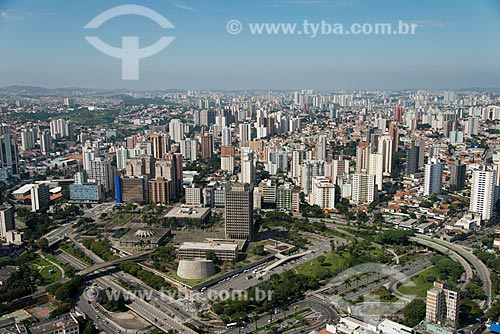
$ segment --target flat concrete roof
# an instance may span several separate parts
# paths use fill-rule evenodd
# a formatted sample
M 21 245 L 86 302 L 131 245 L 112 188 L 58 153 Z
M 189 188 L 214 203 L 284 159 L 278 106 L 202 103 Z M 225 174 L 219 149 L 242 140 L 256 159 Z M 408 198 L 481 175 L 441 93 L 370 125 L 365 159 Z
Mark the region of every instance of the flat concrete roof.
M 173 209 L 168 212 L 165 216 L 167 218 L 184 218 L 199 219 L 203 218 L 206 214 L 208 212 L 212 209 L 208 208 L 192 208 L 174 207 Z
M 200 249 L 209 251 L 212 250 L 222 250 L 235 252 L 238 248 L 238 244 L 234 243 L 230 243 L 210 242 L 184 242 L 179 248 L 179 250 L 188 249 Z

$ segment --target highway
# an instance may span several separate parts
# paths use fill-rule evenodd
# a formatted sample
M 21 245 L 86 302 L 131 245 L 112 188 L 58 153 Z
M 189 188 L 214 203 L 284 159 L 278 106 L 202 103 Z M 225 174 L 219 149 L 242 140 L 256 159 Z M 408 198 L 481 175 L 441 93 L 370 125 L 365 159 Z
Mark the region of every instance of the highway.
M 298 302 L 294 303 L 289 306 L 287 311 L 279 310 L 275 313 L 271 315 L 267 314 L 262 315 L 257 321 L 257 327 L 260 328 L 265 326 L 270 323 L 271 318 L 273 322 L 286 316 L 306 308 L 310 308 L 321 313 L 321 316 L 318 322 L 309 327 L 296 330 L 287 331 L 286 333 L 296 333 L 307 332 L 324 327 L 326 323 L 330 323 L 339 317 L 332 308 L 319 299 L 313 296 L 310 296 Z M 239 328 L 235 328 L 225 331 L 226 334 L 248 333 L 255 330 L 255 321 L 250 321 L 245 327 Z
M 169 330 L 177 330 L 181 333 L 196 333 L 184 325 L 180 320 L 175 319 L 165 312 L 159 306 L 167 307 L 172 307 L 171 301 L 160 295 L 160 293 L 156 292 L 156 297 L 151 300 L 157 305 L 153 305 L 139 298 L 132 298 L 132 302 L 127 305 L 130 309 L 149 322 L 165 332 Z M 89 281 L 89 287 L 94 283 L 103 288 L 109 288 L 115 291 L 119 291 L 125 295 L 130 295 L 128 291 L 121 286 L 115 283 L 112 278 L 120 279 L 130 284 L 141 284 L 142 287 L 146 287 L 151 291 L 155 291 L 141 282 L 137 279 L 122 272 L 113 275 L 107 274 Z M 72 266 L 76 269 L 81 270 L 89 266 L 64 251 L 60 250 L 53 253 L 59 260 Z M 89 303 L 88 297 L 84 292 L 80 297 L 78 305 L 84 312 L 89 309 L 84 303 Z M 192 315 L 180 311 L 180 307 L 173 306 L 176 314 L 182 314 L 186 317 L 185 321 L 191 320 Z M 91 319 L 104 329 L 107 325 L 104 319 L 100 319 L 96 317 Z
M 483 289 L 487 297 L 486 304 L 488 306 L 490 305 L 492 296 L 492 284 L 490 276 L 490 272 L 486 265 L 480 260 L 471 252 L 463 247 L 459 245 L 448 242 L 444 240 L 438 239 L 434 239 L 428 236 L 420 234 L 416 234 L 413 240 L 424 240 L 436 243 L 454 251 L 470 263 L 476 270 L 478 275 L 483 283 Z

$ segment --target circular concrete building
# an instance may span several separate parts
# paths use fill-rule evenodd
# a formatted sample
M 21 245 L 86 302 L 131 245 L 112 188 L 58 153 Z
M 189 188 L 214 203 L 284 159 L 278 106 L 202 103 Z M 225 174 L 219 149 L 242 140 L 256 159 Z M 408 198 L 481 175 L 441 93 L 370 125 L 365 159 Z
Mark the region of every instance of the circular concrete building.
M 201 279 L 206 278 L 215 274 L 215 268 L 212 260 L 200 259 L 194 260 L 180 260 L 178 267 L 177 274 L 179 277 L 187 279 Z

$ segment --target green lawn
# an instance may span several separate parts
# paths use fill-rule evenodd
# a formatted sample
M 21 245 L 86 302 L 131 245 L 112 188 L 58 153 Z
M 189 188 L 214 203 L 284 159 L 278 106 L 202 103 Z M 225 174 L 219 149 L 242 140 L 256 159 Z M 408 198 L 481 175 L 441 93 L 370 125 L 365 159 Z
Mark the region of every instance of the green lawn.
M 411 279 L 415 284 L 415 286 L 405 285 L 400 285 L 397 287 L 398 291 L 406 295 L 413 295 L 419 297 L 425 297 L 428 290 L 433 286 L 433 282 L 438 279 L 437 271 L 435 267 L 430 267 L 424 271 L 412 277 Z
M 347 266 L 346 259 L 341 255 L 337 252 L 335 253 L 329 252 L 321 255 L 325 256 L 325 261 L 323 265 L 320 264 L 317 257 L 302 264 L 296 267 L 298 274 L 303 274 L 305 275 L 318 277 L 321 272 L 326 270 L 332 272 L 337 269 L 341 268 L 345 268 Z
M 62 278 L 62 274 L 60 270 L 55 266 L 53 265 L 49 265 L 41 270 L 40 273 L 43 278 L 49 280 L 54 281 L 58 280 Z M 53 270 L 54 272 L 51 274 L 50 275 L 49 270 Z

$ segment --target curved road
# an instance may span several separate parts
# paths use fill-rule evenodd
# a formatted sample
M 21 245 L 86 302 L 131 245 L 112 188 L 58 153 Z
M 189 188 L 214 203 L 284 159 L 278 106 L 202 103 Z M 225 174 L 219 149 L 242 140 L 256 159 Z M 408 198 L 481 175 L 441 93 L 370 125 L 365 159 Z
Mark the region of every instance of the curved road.
M 480 260 L 474 254 L 463 247 L 459 245 L 451 243 L 445 240 L 432 238 L 428 236 L 420 234 L 416 234 L 412 239 L 416 241 L 421 240 L 431 242 L 435 244 L 443 246 L 455 252 L 469 262 L 476 270 L 480 278 L 483 283 L 483 289 L 487 297 L 486 304 L 489 308 L 491 302 L 492 294 L 492 284 L 490 276 L 490 272 L 486 265 Z

